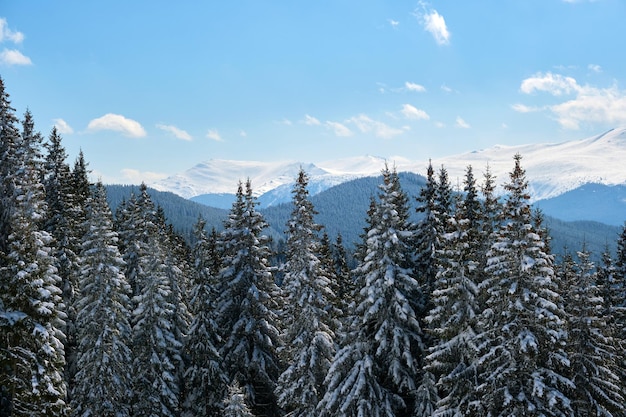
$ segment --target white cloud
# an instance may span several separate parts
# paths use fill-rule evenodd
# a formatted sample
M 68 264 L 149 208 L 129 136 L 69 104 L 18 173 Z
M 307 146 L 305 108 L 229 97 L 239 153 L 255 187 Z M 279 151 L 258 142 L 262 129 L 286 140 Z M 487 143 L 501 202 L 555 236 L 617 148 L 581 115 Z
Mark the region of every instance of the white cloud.
M 444 84 L 440 87 L 442 91 L 444 91 L 446 93 L 451 93 L 455 91 L 451 88 Z
M 548 74 L 540 74 L 522 81 L 521 91 L 528 94 L 537 91 L 547 92 L 555 97 L 560 97 L 565 94 L 572 97 L 562 102 L 554 105 L 550 105 L 540 108 L 552 113 L 559 124 L 565 129 L 578 129 L 581 123 L 595 123 L 617 125 L 626 123 L 626 91 L 620 90 L 616 85 L 606 88 L 600 88 L 588 85 L 580 85 L 574 78 L 556 74 L 546 73 Z
M 209 139 L 220 142 L 224 140 L 223 139 L 217 130 L 214 129 L 210 129 L 207 133 L 206 137 Z
M 414 83 L 410 82 L 406 81 L 408 82 L 405 82 L 405 88 L 410 91 L 417 92 L 425 92 L 426 90 L 424 86 Z
M 91 120 L 86 128 L 90 131 L 110 130 L 120 132 L 126 136 L 137 138 L 146 136 L 146 132 L 139 122 L 136 121 L 117 114 L 109 113 L 101 117 Z
M 396 28 L 399 24 L 401 22 L 392 19 L 388 19 L 389 24 L 393 27 Z
M 326 121 L 324 124 L 326 127 L 332 130 L 336 136 L 343 137 L 348 137 L 353 135 L 353 133 L 348 127 L 343 124 L 338 122 Z
M 23 33 L 9 29 L 7 22 L 5 18 L 0 18 L 0 44 L 6 40 L 10 41 L 14 43 L 19 44 L 23 41 L 24 37 Z
M 529 94 L 535 91 L 544 91 L 556 96 L 564 94 L 569 94 L 579 89 L 579 86 L 574 78 L 548 72 L 549 73 L 543 74 L 539 73 L 522 81 L 520 89 L 523 93 Z
M 16 50 L 10 50 L 5 48 L 0 54 L 0 63 L 6 65 L 32 65 L 31 59 L 23 55 L 20 51 Z
M 247 132 L 245 130 L 241 130 L 240 132 L 240 136 L 243 137 L 247 137 Z
M 438 128 L 444 128 L 445 126 L 446 125 L 442 122 L 439 121 L 435 122 L 435 126 Z
M 401 111 L 404 116 L 408 119 L 419 120 L 429 120 L 430 116 L 423 110 L 417 108 L 409 104 L 404 104 Z
M 512 105 L 513 110 L 520 113 L 526 113 L 535 112 L 540 110 L 540 108 L 528 106 L 520 103 L 519 103 Z
M 54 125 L 59 133 L 62 134 L 70 134 L 74 133 L 74 131 L 72 127 L 64 120 L 60 118 L 56 118 L 58 119 L 53 119 Z
M 138 170 L 134 169 L 127 168 L 121 170 L 122 175 L 125 180 L 132 184 L 138 184 L 142 182 L 150 183 L 164 179 L 168 177 L 168 174 L 152 172 L 148 171 L 142 172 Z
M 356 125 L 361 132 L 366 133 L 373 132 L 375 136 L 385 139 L 389 139 L 395 136 L 402 134 L 404 130 L 391 127 L 382 122 L 374 120 L 363 114 L 347 120 Z
M 587 68 L 593 72 L 597 73 L 601 73 L 602 71 L 602 69 L 600 65 L 594 64 L 589 64 Z
M 293 124 L 291 120 L 284 118 L 283 120 L 279 121 L 276 122 L 276 123 L 288 126 L 291 126 Z
M 455 126 L 459 128 L 468 129 L 471 127 L 466 121 L 459 116 L 458 115 L 455 122 Z
M 432 9 L 428 3 L 421 1 L 419 3 L 422 10 L 416 13 L 424 29 L 430 33 L 439 45 L 445 45 L 449 44 L 451 35 L 448 29 L 443 16 L 438 13 L 435 9 Z
M 313 126 L 316 125 L 320 125 L 321 123 L 318 119 L 314 117 L 307 114 L 306 113 L 303 123 L 307 125 Z
M 176 138 L 187 141 L 191 141 L 192 139 L 191 135 L 189 135 L 189 133 L 184 130 L 180 129 L 175 126 L 171 125 L 157 124 L 156 127 L 160 129 L 173 134 Z

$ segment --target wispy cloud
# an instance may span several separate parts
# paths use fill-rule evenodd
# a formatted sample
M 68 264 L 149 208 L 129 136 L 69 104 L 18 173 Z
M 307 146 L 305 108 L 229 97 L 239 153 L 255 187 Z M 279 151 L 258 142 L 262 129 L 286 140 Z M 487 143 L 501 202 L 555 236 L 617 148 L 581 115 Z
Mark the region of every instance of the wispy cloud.
M 20 51 L 12 49 L 5 49 L 0 53 L 0 63 L 7 65 L 32 65 L 31 59 L 23 55 Z
M 325 126 L 333 131 L 336 136 L 343 137 L 348 137 L 353 135 L 353 133 L 348 127 L 341 123 L 339 122 L 327 121 L 324 123 L 324 127 Z
M 423 110 L 417 108 L 409 104 L 404 104 L 401 112 L 407 119 L 418 120 L 429 120 L 430 116 Z
M 207 132 L 206 137 L 207 138 L 216 141 L 221 142 L 224 140 L 216 129 L 211 129 Z
M 620 89 L 615 85 L 605 88 L 579 84 L 576 79 L 558 74 L 547 73 L 545 74 L 539 73 L 534 76 L 523 80 L 520 89 L 523 93 L 528 94 L 536 92 L 545 92 L 557 98 L 567 96 L 568 98 L 558 104 L 543 106 L 540 110 L 549 111 L 563 128 L 570 129 L 578 129 L 581 123 L 596 123 L 617 125 L 626 123 L 626 91 Z
M 602 71 L 602 69 L 600 65 L 594 64 L 589 64 L 588 67 L 589 70 L 596 73 L 601 73 Z
M 191 141 L 192 140 L 192 136 L 187 132 L 173 125 L 157 124 L 156 127 L 162 130 L 170 133 L 174 135 L 176 138 L 187 141 Z
M 321 125 L 321 122 L 316 118 L 307 114 L 306 113 L 303 123 L 310 126 L 314 126 Z
M 74 133 L 74 131 L 72 127 L 64 120 L 60 118 L 56 118 L 58 119 L 53 119 L 54 125 L 59 133 L 62 134 L 70 134 Z
M 521 113 L 529 113 L 534 112 L 542 110 L 541 109 L 537 107 L 529 106 L 519 103 L 518 103 L 511 106 L 512 107 L 514 111 Z
M 24 36 L 22 32 L 16 31 L 11 30 L 8 26 L 8 24 L 5 18 L 0 18 L 0 43 L 5 41 L 9 41 L 16 44 L 20 44 L 24 40 Z
M 419 3 L 420 9 L 415 13 L 423 28 L 432 35 L 438 45 L 449 45 L 451 35 L 447 27 L 444 17 L 441 15 L 426 2 L 420 1 Z
M 387 20 L 392 27 L 395 28 L 399 25 L 400 22 L 392 19 L 387 19 Z
M 463 119 L 459 116 L 458 115 L 455 121 L 455 126 L 459 128 L 468 129 L 472 127 Z
M 146 133 L 141 124 L 136 121 L 117 114 L 109 113 L 101 117 L 91 120 L 86 128 L 90 131 L 95 131 L 108 130 L 120 132 L 126 136 L 137 138 L 146 136 Z
M 406 83 L 405 81 L 405 86 L 406 90 L 414 92 L 425 92 L 426 90 L 427 89 L 423 86 L 422 85 L 407 81 Z
M 286 118 L 283 119 L 275 123 L 284 125 L 289 126 L 293 125 L 293 122 L 290 120 Z
M 0 53 L 0 64 L 8 66 L 19 65 L 32 65 L 32 60 L 17 49 L 4 48 Z M 8 24 L 5 18 L 0 18 L 0 44 L 2 43 L 9 42 L 15 44 L 20 44 L 24 41 L 24 36 L 22 32 L 11 30 L 8 26 Z
M 142 182 L 151 183 L 167 178 L 168 174 L 152 172 L 148 171 L 141 171 L 134 169 L 126 168 L 121 170 L 122 175 L 125 180 L 132 184 L 138 184 Z
M 363 133 L 368 133 L 372 132 L 377 137 L 385 139 L 389 139 L 400 134 L 404 133 L 404 129 L 398 129 L 390 126 L 380 121 L 374 120 L 363 114 L 362 114 L 348 120 L 348 122 L 352 123 Z

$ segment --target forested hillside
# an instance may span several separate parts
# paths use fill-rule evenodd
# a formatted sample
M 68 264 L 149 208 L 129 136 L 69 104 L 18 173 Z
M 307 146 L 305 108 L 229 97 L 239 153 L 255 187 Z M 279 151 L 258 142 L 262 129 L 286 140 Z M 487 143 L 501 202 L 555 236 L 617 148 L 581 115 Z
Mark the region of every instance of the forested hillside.
M 626 227 L 615 236 L 615 253 L 602 249 L 594 263 L 587 239 L 600 225 L 587 223 L 581 237 L 563 236 L 567 249 L 557 258 L 550 230 L 563 226 L 555 220 L 550 224 L 531 206 L 522 154 L 513 156 L 504 196 L 496 197 L 494 179 L 487 173 L 478 179 L 469 166 L 461 185 L 451 185 L 445 167 L 428 167 L 425 178 L 401 174 L 387 166 L 378 177 L 336 187 L 314 198 L 309 196 L 307 172 L 299 171 L 292 193 L 292 204 L 261 213 L 251 182 L 239 183 L 233 207 L 226 213 L 187 202 L 182 210 L 179 199 L 168 193 L 151 193 L 147 187 L 109 187 L 89 182 L 87 158 L 81 154 L 70 167 L 60 134 L 54 127 L 46 138 L 37 131 L 30 112 L 18 119 L 0 78 L 0 417 L 17 416 L 248 416 L 269 417 L 304 416 L 335 417 L 372 416 L 625 416 L 626 408 Z M 361 220 L 352 255 L 348 255 L 341 231 Z M 192 223 L 191 237 L 184 238 L 168 217 Z M 207 226 L 205 215 L 222 226 L 219 231 Z M 285 238 L 280 244 L 271 238 L 279 233 Z

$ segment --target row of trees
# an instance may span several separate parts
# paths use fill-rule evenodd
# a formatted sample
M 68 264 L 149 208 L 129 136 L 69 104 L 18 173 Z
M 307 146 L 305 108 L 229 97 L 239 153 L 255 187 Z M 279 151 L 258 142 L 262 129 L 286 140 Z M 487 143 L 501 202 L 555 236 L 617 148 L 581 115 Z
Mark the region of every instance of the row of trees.
M 421 221 L 412 223 L 408 201 L 394 169 L 384 168 L 378 195 L 372 197 L 365 230 L 355 253 L 356 267 L 349 270 L 340 235 L 333 244 L 315 219 L 315 210 L 309 199 L 307 174 L 301 170 L 293 189 L 292 213 L 287 225 L 285 252 L 278 258 L 272 251 L 250 182 L 241 183 L 223 232 L 207 231 L 203 219 L 197 221 L 191 246 L 174 232 L 144 186 L 111 214 L 103 184 L 89 184 L 87 166 L 81 154 L 71 169 L 57 131 L 53 129 L 46 143 L 35 130 L 31 114 L 27 111 L 20 127 L 0 78 L 0 416 L 323 416 L 623 416 L 625 389 L 626 228 L 619 238 L 616 260 L 607 251 L 597 267 L 583 246 L 556 263 L 539 213 L 532 211 L 520 155 L 516 155 L 504 198 L 494 195 L 495 181 L 488 171 L 480 188 L 468 166 L 462 192 L 453 193 L 444 166 L 436 175 L 431 165 L 419 197 Z

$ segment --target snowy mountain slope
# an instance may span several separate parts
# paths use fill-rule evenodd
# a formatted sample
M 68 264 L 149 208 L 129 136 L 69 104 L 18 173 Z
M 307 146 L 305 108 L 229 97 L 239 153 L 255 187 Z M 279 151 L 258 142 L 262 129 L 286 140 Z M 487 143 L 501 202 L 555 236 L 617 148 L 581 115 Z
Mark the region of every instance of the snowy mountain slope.
M 186 198 L 194 198 L 198 201 L 212 200 L 206 194 L 229 194 L 233 195 L 236 191 L 238 181 L 243 181 L 250 178 L 256 196 L 265 195 L 265 206 L 290 200 L 291 196 L 291 188 L 301 167 L 306 171 L 310 178 L 309 188 L 312 195 L 334 186 L 356 178 L 379 175 L 385 163 L 385 159 L 367 156 L 334 161 L 317 165 L 311 163 L 293 162 L 267 162 L 223 160 L 211 160 L 198 164 L 184 172 L 155 183 L 150 186 L 160 191 L 169 191 Z
M 497 145 L 491 148 L 431 160 L 436 170 L 443 164 L 448 171 L 452 185 L 461 184 L 468 165 L 472 165 L 476 178 L 482 182 L 482 174 L 488 165 L 499 186 L 508 180 L 508 174 L 514 166 L 513 157 L 517 152 L 523 156 L 522 165 L 526 172 L 533 201 L 552 198 L 585 184 L 594 183 L 609 185 L 626 184 L 626 128 L 618 128 L 590 138 L 559 143 L 510 146 Z M 384 157 L 364 156 L 328 161 L 316 164 L 296 162 L 264 162 L 212 160 L 199 164 L 185 172 L 150 185 L 159 191 L 170 191 L 187 198 L 211 194 L 234 194 L 238 180 L 251 179 L 254 191 L 265 207 L 291 200 L 291 187 L 301 166 L 309 174 L 311 196 L 355 178 L 378 176 L 387 161 L 400 172 L 406 171 L 422 175 L 426 173 L 428 161 L 410 161 L 403 157 Z
M 515 146 L 497 146 L 487 149 L 433 160 L 433 165 L 437 167 L 443 164 L 448 171 L 451 182 L 455 184 L 457 178 L 462 180 L 467 165 L 472 165 L 476 177 L 482 180 L 482 175 L 487 165 L 496 177 L 496 183 L 500 185 L 508 180 L 508 176 L 514 165 L 513 156 L 518 152 L 522 157 L 522 166 L 525 170 L 533 201 L 552 198 L 589 183 L 612 185 L 626 184 L 626 128 L 619 128 L 590 138 L 554 144 L 539 144 Z M 424 170 L 423 166 L 412 166 L 411 170 L 419 168 Z

